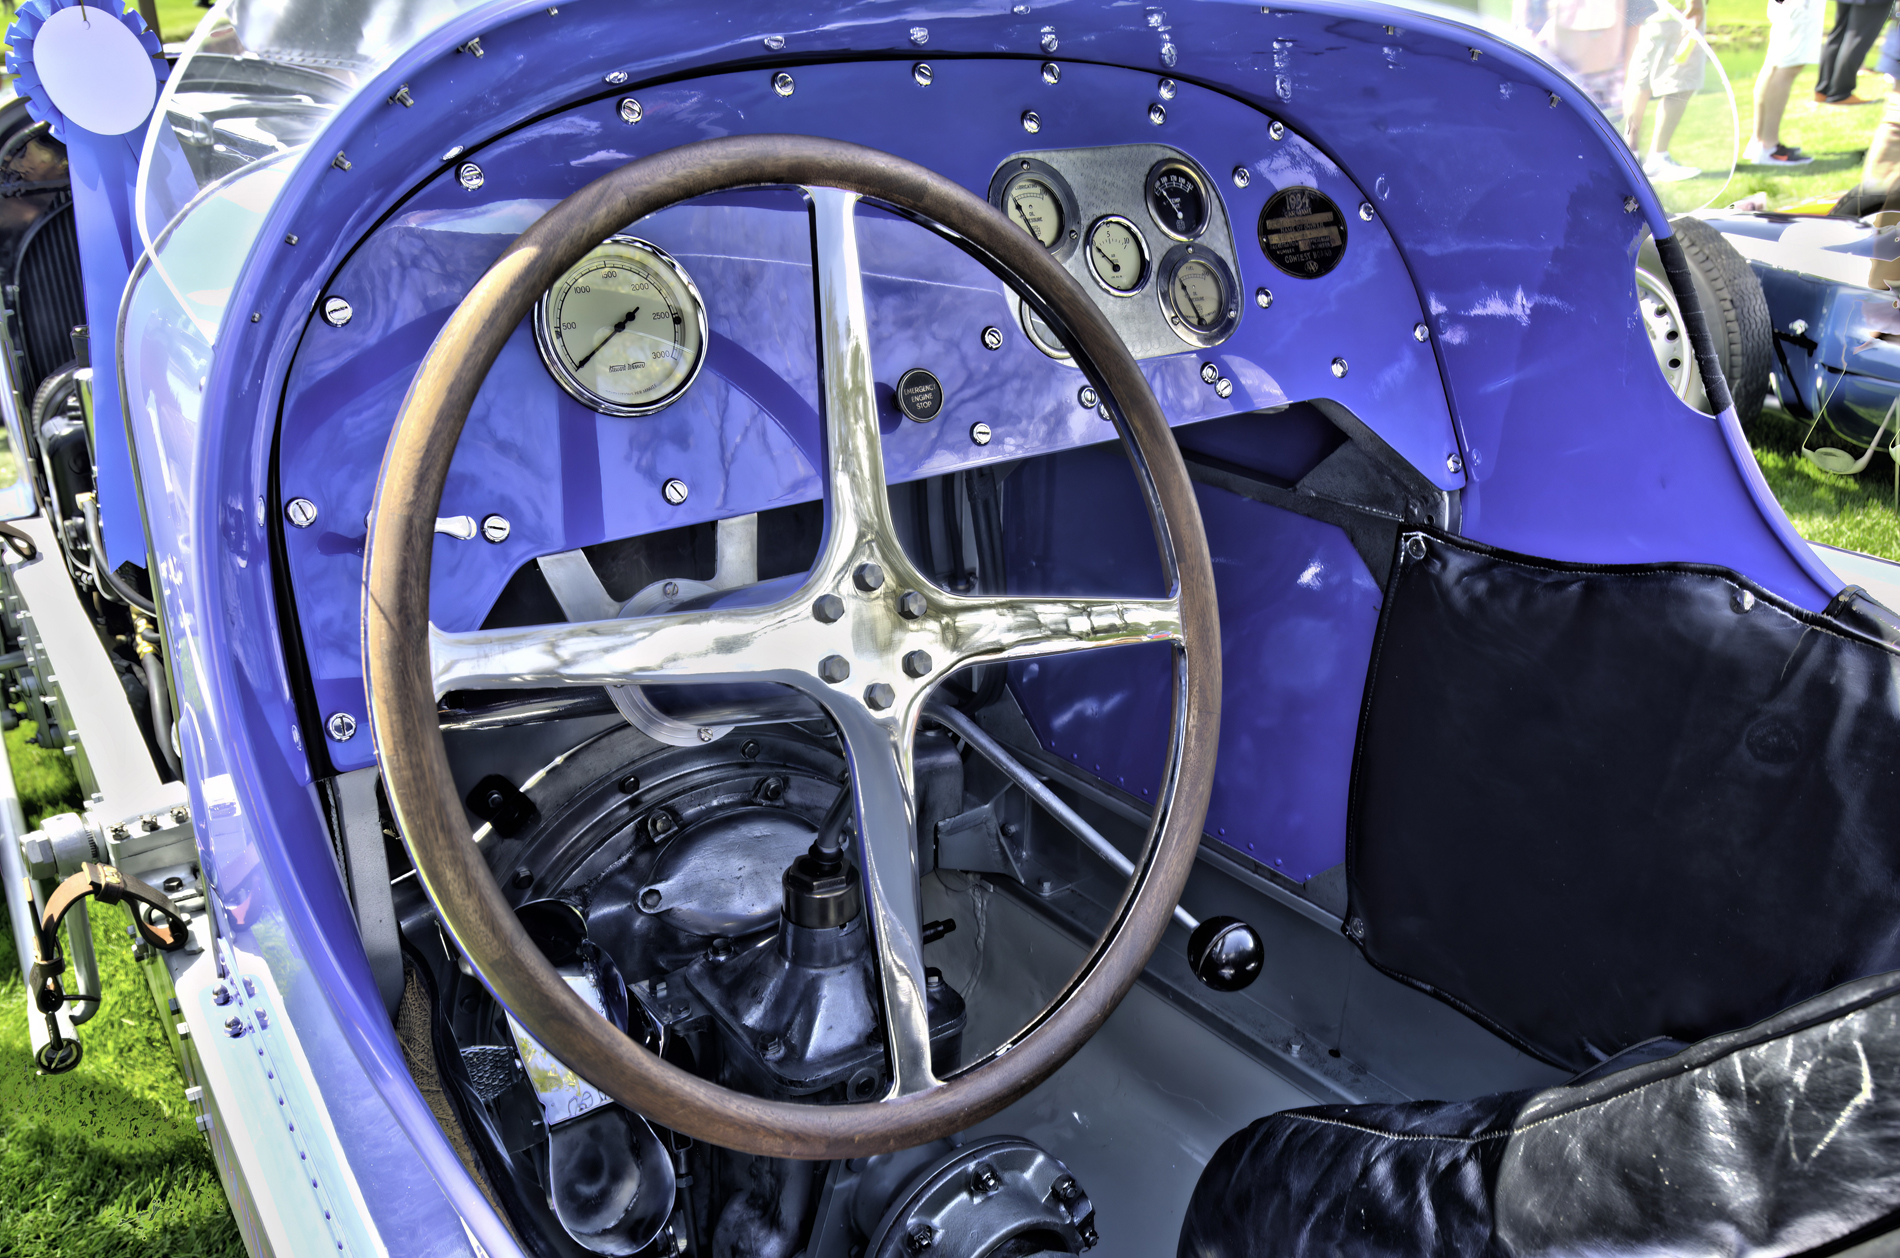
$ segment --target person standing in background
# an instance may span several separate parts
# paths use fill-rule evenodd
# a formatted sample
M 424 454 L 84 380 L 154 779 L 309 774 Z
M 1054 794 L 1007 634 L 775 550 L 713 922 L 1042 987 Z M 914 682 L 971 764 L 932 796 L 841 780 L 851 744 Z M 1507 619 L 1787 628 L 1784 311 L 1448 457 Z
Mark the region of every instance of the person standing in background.
M 1701 172 L 1698 168 L 1675 162 L 1668 153 L 1669 145 L 1693 97 L 1703 84 L 1705 56 L 1702 42 L 1696 37 L 1704 22 L 1704 0 L 1690 0 L 1681 16 L 1665 5 L 1643 19 L 1627 69 L 1624 105 L 1625 138 L 1632 151 L 1642 156 L 1644 173 L 1655 183 L 1689 180 Z M 1658 114 L 1647 152 L 1641 146 L 1645 116 L 1651 97 L 1658 99 Z
M 1754 132 L 1740 158 L 1745 164 L 1791 166 L 1810 164 L 1813 159 L 1798 148 L 1779 143 L 1779 129 L 1793 84 L 1804 67 L 1818 62 L 1821 49 L 1821 0 L 1769 0 L 1766 6 L 1770 29 L 1764 64 L 1755 81 Z
M 1890 14 L 1893 0 L 1837 0 L 1835 21 L 1820 54 L 1819 71 L 1814 98 L 1817 103 L 1851 106 L 1874 104 L 1874 100 L 1860 98 L 1855 90 L 1858 75 Z

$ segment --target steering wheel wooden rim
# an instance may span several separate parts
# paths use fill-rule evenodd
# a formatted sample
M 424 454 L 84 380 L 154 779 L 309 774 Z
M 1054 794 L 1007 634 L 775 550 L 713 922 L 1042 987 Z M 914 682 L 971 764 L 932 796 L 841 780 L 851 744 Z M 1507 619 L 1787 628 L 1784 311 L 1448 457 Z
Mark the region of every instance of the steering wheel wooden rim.
M 365 650 L 375 746 L 399 828 L 443 924 L 491 992 L 540 1042 L 583 1077 L 634 1111 L 698 1139 L 753 1154 L 812 1159 L 848 1158 L 915 1146 L 964 1129 L 1010 1104 L 1052 1074 L 1098 1029 L 1135 982 L 1166 930 L 1198 849 L 1212 778 L 1219 719 L 1220 641 L 1211 561 L 1191 483 L 1162 411 L 1134 359 L 1094 302 L 1046 251 L 981 198 L 923 167 L 873 149 L 812 137 L 763 135 L 706 140 L 642 158 L 603 176 L 553 207 L 506 250 L 469 292 L 435 341 L 409 389 L 384 455 L 369 537 L 365 611 Z M 486 374 L 544 290 L 599 242 L 659 209 L 708 193 L 763 184 L 838 189 L 866 197 L 941 231 L 1041 305 L 1115 409 L 1125 444 L 1148 496 L 1162 551 L 1178 578 L 1174 718 L 1155 820 L 1124 898 L 1082 965 L 1052 1005 L 1005 1046 L 959 1074 L 921 1090 L 866 1103 L 815 1105 L 768 1100 L 723 1088 L 659 1059 L 601 1018 L 572 991 L 526 936 L 471 836 L 440 733 L 428 611 L 434 523 L 455 445 Z

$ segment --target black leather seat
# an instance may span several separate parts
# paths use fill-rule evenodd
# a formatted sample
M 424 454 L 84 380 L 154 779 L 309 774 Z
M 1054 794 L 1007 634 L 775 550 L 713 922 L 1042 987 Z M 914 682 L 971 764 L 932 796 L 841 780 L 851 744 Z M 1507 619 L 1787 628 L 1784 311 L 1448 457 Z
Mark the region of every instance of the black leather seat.
M 1271 1115 L 1228 1139 L 1207 1166 L 1191 1200 L 1179 1245 L 1180 1258 L 1481 1258 L 1595 1258 L 1822 1254 L 1900 1227 L 1900 972 L 1851 982 L 1743 1030 L 1704 1040 L 1672 1055 L 1551 1089 L 1498 1094 L 1468 1101 L 1320 1107 Z

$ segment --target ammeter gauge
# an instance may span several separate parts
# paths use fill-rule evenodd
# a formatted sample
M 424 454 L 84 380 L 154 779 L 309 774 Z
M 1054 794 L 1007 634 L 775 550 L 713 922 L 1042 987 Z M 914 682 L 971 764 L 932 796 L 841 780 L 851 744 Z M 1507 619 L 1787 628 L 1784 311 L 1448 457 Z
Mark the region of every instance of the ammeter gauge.
M 535 339 L 546 365 L 564 390 L 591 408 L 614 417 L 653 414 L 678 398 L 692 383 L 703 365 L 708 339 L 707 318 L 701 295 L 684 269 L 661 249 L 636 237 L 616 236 L 601 244 L 555 282 L 535 308 Z
M 1139 229 L 1127 219 L 1118 215 L 1108 215 L 1097 220 L 1089 229 L 1086 253 L 1087 264 L 1091 275 L 1106 291 L 1118 296 L 1131 296 L 1140 290 L 1147 281 L 1150 264 L 1146 243 Z

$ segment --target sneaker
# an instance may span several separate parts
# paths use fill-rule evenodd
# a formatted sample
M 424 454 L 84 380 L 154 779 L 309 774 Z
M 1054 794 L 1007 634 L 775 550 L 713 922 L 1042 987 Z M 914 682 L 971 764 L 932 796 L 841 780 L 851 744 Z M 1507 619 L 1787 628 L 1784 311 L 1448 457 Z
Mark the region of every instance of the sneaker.
M 1809 164 L 1813 159 L 1797 148 L 1778 144 L 1771 150 L 1757 141 L 1750 141 L 1742 153 L 1741 163 L 1751 165 L 1790 166 Z
M 1701 173 L 1700 168 L 1693 167 L 1675 162 L 1666 152 L 1660 153 L 1653 152 L 1644 159 L 1643 166 L 1644 172 L 1653 183 L 1664 183 L 1677 182 L 1693 178 Z

